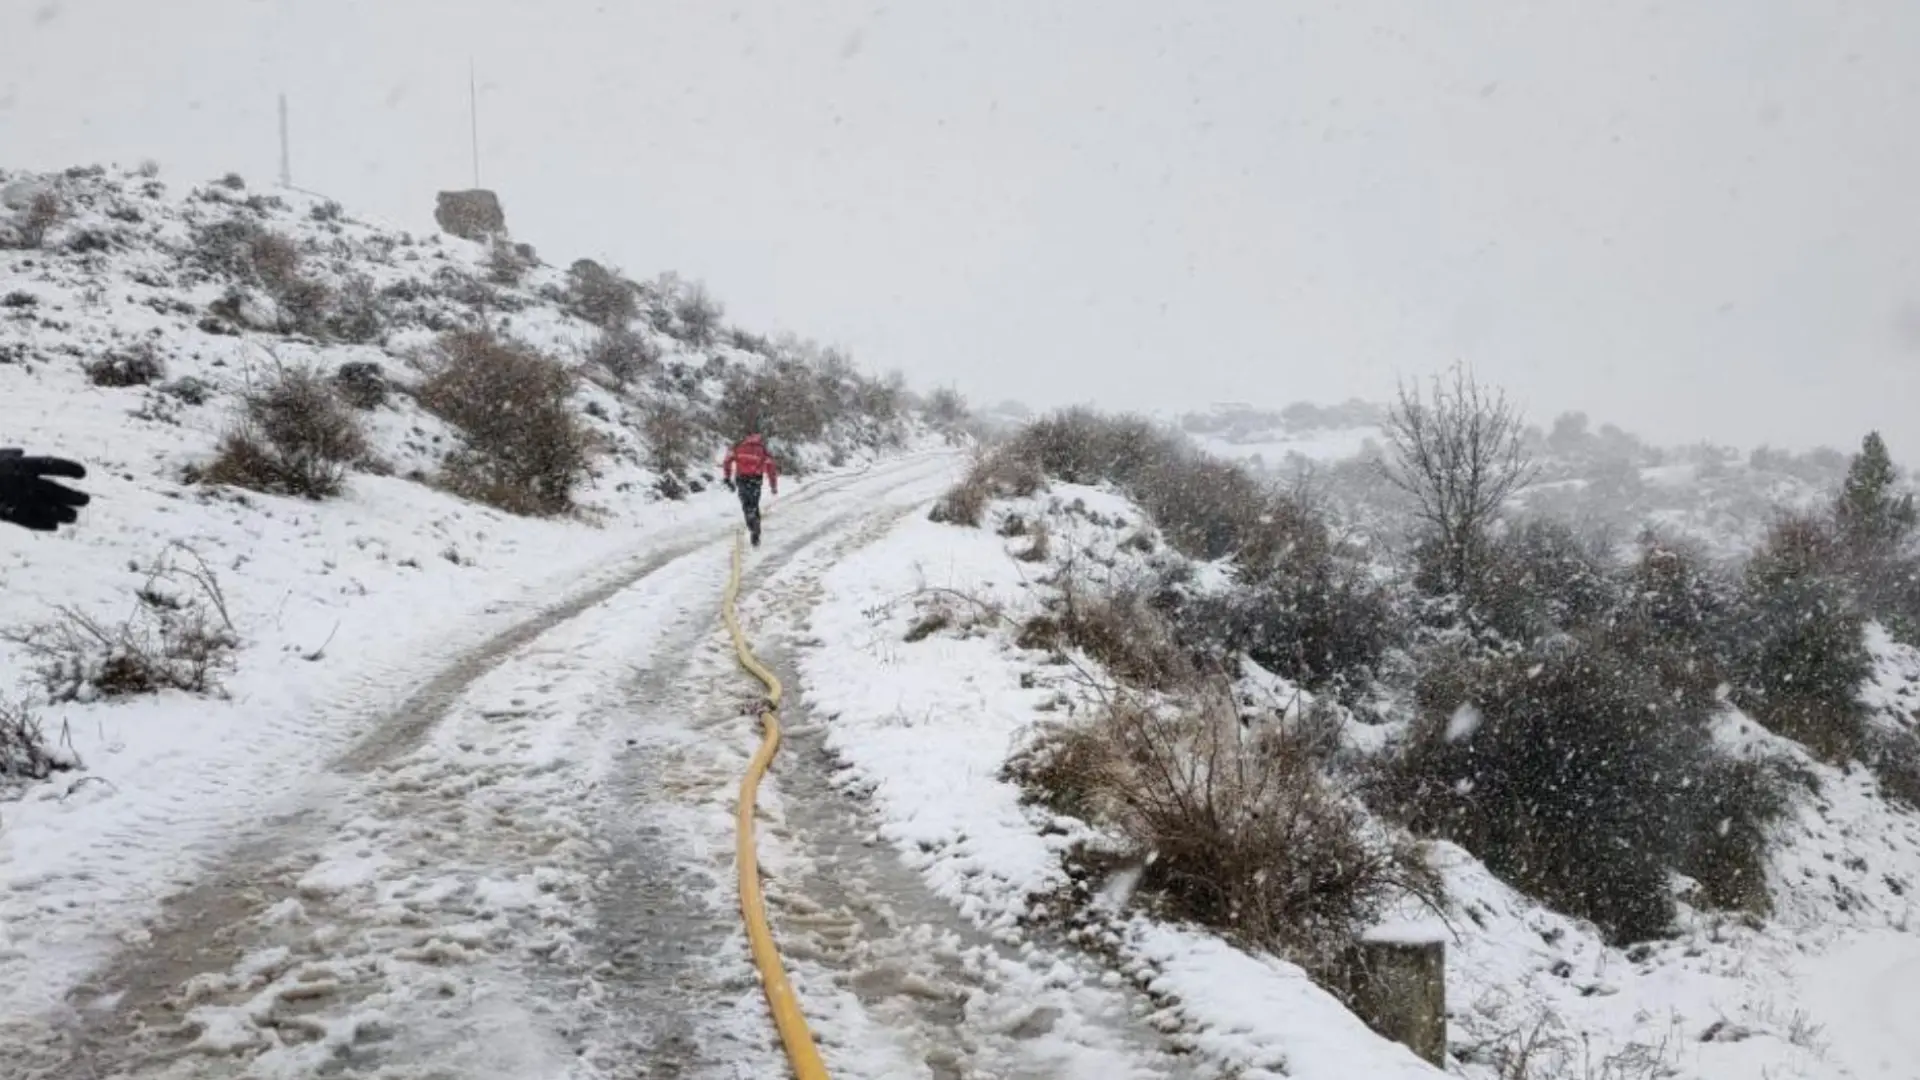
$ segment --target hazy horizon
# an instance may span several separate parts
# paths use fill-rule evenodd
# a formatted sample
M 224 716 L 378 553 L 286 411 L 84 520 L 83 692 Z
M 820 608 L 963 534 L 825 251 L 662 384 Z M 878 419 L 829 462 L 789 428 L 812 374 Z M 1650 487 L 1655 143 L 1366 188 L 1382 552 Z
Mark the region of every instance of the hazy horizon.
M 1160 5 L 996 2 L 945 10 L 834 2 L 798 14 L 774 4 L 625 6 L 569 0 L 540 5 L 223 0 L 69 0 L 0 10 L 0 166 L 43 169 L 154 158 L 180 186 L 237 170 L 262 187 L 277 173 L 276 94 L 292 100 L 294 180 L 372 218 L 430 230 L 434 190 L 470 184 L 467 60 L 478 62 L 483 184 L 500 192 L 514 233 L 555 263 L 595 256 L 643 278 L 669 268 L 706 281 L 740 324 L 844 344 L 861 363 L 992 401 L 1180 412 L 1230 400 L 1265 406 L 1390 397 L 1396 381 L 1464 362 L 1511 393 L 1537 424 L 1574 409 L 1659 442 L 1852 448 L 1873 427 L 1908 461 L 1900 424 L 1920 406 L 1920 221 L 1907 206 L 1920 166 L 1909 119 L 1920 96 L 1920 10 L 1882 0 L 1815 15 L 1773 2 L 1736 9 L 1599 11 L 1564 0 L 1519 11 L 1443 9 L 1410 1 L 1309 9 L 1222 2 L 1174 14 Z

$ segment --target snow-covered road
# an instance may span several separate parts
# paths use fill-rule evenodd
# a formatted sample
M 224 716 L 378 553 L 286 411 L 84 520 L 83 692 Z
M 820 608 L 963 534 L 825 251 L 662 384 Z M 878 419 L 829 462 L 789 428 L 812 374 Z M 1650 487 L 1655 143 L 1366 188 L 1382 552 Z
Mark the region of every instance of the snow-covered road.
M 56 1014 L 12 1025 L 0 1056 L 25 1076 L 498 1078 L 780 1075 L 785 1069 L 749 965 L 731 877 L 732 799 L 756 734 L 756 688 L 736 670 L 717 619 L 728 537 L 712 534 L 679 542 L 508 630 L 424 682 L 352 748 L 269 806 L 213 873 L 178 895 Z M 827 763 L 803 715 L 764 797 L 762 841 L 774 927 L 836 1076 L 1160 1076 L 1178 1071 L 1130 1021 L 1138 1005 L 1089 979 L 1060 979 L 1062 958 L 1012 952 L 983 938 L 871 837 L 860 810 L 826 780 Z M 942 488 L 955 462 L 939 456 L 887 465 L 792 498 L 769 518 L 768 545 L 751 559 L 741 607 L 748 631 L 772 662 L 784 664 L 821 573 Z

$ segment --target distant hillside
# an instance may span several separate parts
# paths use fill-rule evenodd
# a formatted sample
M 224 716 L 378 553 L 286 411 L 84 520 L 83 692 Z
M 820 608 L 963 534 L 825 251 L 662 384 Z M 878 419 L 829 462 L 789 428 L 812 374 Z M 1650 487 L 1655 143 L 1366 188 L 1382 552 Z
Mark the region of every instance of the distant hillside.
M 1630 540 L 1649 524 L 1683 536 L 1727 556 L 1751 549 L 1782 508 L 1805 508 L 1829 501 L 1845 473 L 1848 455 L 1830 448 L 1794 453 L 1763 447 L 1748 451 L 1705 443 L 1679 447 L 1654 446 L 1610 423 L 1594 427 L 1583 413 L 1570 413 L 1528 430 L 1528 447 L 1540 467 L 1537 481 L 1515 500 L 1519 512 L 1568 518 Z M 1209 452 L 1244 462 L 1287 482 L 1304 481 L 1351 522 L 1370 530 L 1392 531 L 1402 512 L 1396 493 L 1380 481 L 1371 464 L 1386 450 L 1385 406 L 1355 401 L 1336 406 L 1293 405 L 1277 410 L 1230 404 L 1180 418 L 1179 427 Z

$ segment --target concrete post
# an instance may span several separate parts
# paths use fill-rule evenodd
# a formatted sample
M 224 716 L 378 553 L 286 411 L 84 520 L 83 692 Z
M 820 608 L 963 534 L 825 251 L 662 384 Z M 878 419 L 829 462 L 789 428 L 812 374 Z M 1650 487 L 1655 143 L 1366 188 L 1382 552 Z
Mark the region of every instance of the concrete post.
M 1436 935 L 1393 931 L 1368 935 L 1349 949 L 1347 967 L 1350 1008 L 1373 1030 L 1410 1048 L 1418 1057 L 1444 1069 L 1447 1052 L 1444 941 Z

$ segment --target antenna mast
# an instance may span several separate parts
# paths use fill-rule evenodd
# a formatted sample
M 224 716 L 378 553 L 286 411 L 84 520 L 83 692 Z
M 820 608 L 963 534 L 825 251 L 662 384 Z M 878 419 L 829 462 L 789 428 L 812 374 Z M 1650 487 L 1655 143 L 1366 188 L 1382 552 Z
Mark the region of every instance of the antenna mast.
M 284 188 L 292 188 L 290 161 L 290 144 L 287 95 L 281 91 L 278 101 L 279 130 L 281 155 L 279 185 Z
M 478 137 L 477 104 L 477 82 L 473 60 L 470 56 L 469 68 L 471 139 L 472 143 L 473 185 L 476 190 L 481 186 L 480 175 L 480 161 Z

